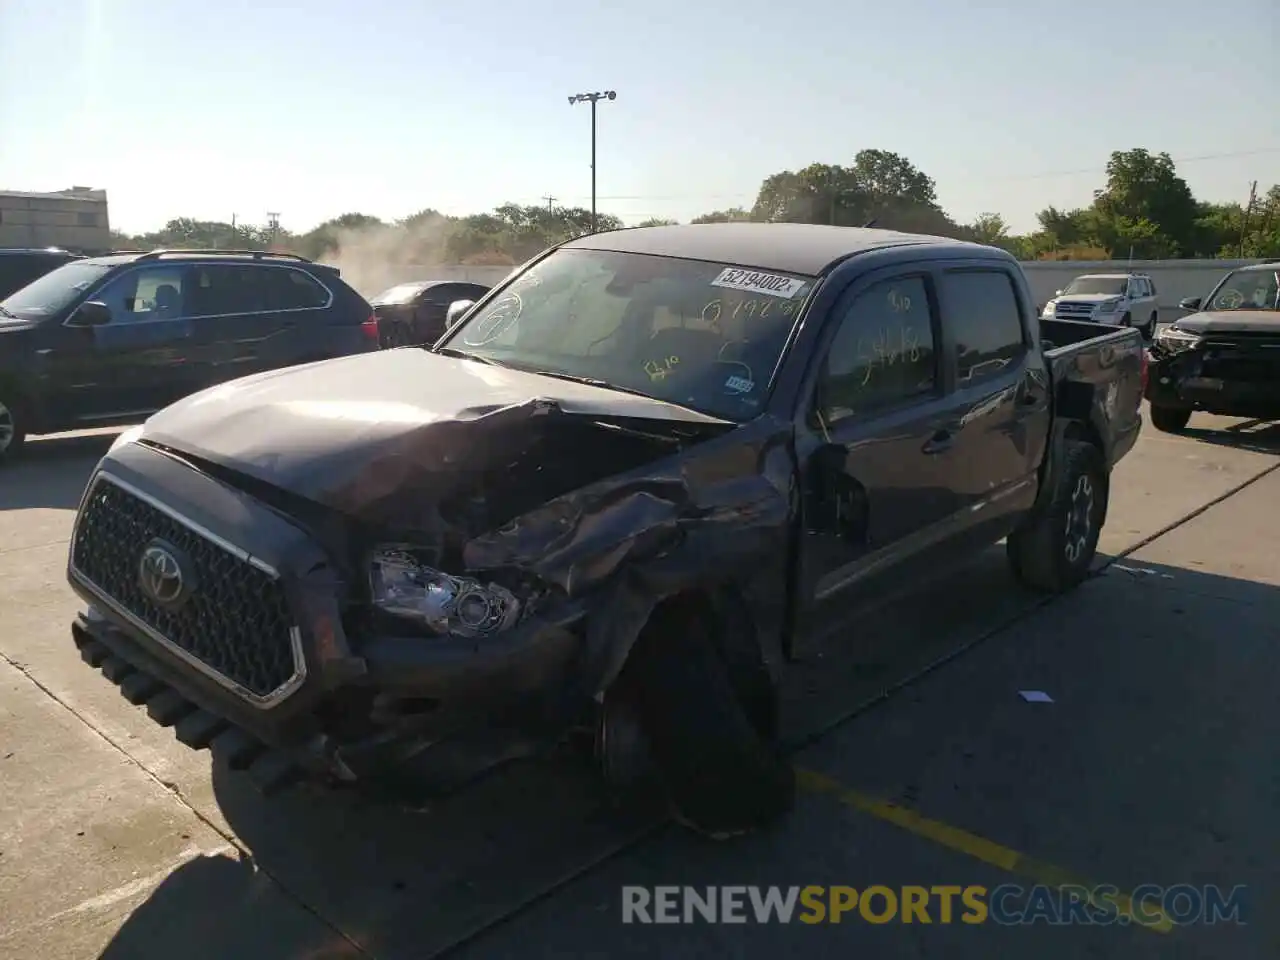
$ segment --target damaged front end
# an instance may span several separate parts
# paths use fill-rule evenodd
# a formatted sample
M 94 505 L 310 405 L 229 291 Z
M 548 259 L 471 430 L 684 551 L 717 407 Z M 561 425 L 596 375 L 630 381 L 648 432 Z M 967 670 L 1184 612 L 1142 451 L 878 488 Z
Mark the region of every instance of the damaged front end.
M 1221 330 L 1200 331 L 1175 327 L 1164 330 L 1151 348 L 1151 363 L 1146 398 L 1156 407 L 1196 410 L 1221 415 L 1271 419 L 1280 418 L 1280 324 L 1273 330 Z
M 83 655 L 192 747 L 210 746 L 270 788 L 305 774 L 354 782 L 388 780 L 432 793 L 452 789 L 495 765 L 549 747 L 590 719 L 656 605 L 678 593 L 731 591 L 749 618 L 751 657 L 772 668 L 780 657 L 791 476 L 786 430 L 766 419 L 738 425 L 643 401 L 610 402 L 578 394 L 424 412 L 395 420 L 381 407 L 361 419 L 352 407 L 266 403 L 202 412 L 199 398 L 170 408 L 106 456 L 86 490 L 72 538 L 68 579 L 90 607 L 73 628 Z

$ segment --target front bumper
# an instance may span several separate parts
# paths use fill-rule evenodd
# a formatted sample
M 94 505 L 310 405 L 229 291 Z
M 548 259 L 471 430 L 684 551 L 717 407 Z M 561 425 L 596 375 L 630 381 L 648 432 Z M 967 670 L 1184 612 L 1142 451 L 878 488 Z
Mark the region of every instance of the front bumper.
M 528 754 L 555 740 L 585 707 L 573 682 L 581 646 L 581 608 L 563 607 L 554 618 L 536 617 L 488 641 L 378 634 L 349 640 L 341 608 L 342 584 L 305 533 L 250 497 L 152 449 L 134 443 L 111 454 L 102 464 L 116 482 L 163 505 L 170 515 L 237 549 L 280 576 L 296 643 L 295 668 L 287 683 L 266 696 L 247 690 L 167 638 L 76 566 L 85 504 L 73 532 L 69 580 L 89 607 L 72 625 L 72 635 L 84 659 L 118 685 L 129 701 L 144 705 L 157 724 L 175 727 L 179 740 L 197 749 L 208 747 L 234 769 L 246 769 L 265 791 L 307 776 L 356 782 L 412 767 L 415 782 L 430 791 L 446 790 L 507 759 Z M 147 530 L 126 548 L 141 556 Z M 99 478 L 96 473 L 85 493 L 87 503 Z
M 1280 418 L 1280 355 L 1280 350 L 1217 349 L 1197 347 L 1179 352 L 1153 356 L 1145 399 L 1157 406 L 1198 410 L 1218 415 L 1273 419 Z

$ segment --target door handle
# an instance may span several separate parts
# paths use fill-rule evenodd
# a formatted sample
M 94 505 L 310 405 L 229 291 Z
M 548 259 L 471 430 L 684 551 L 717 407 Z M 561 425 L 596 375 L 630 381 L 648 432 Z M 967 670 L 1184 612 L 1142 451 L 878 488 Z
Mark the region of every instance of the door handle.
M 955 435 L 950 428 L 942 428 L 935 432 L 922 448 L 922 452 L 929 455 L 935 455 L 945 452 L 951 448 L 955 440 Z

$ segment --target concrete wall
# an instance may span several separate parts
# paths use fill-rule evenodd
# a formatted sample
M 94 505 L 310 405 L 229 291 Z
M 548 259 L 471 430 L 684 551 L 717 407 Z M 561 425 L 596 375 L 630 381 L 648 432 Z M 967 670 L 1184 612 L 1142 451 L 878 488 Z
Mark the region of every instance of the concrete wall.
M 1156 288 L 1162 321 L 1172 321 L 1183 313 L 1176 305 L 1182 298 L 1206 295 L 1223 275 L 1235 267 L 1259 262 L 1255 260 L 1168 260 L 1164 261 L 1109 261 L 1029 262 L 1022 265 L 1037 304 L 1043 304 L 1075 277 L 1091 273 L 1136 272 L 1150 275 Z M 510 267 L 426 266 L 392 267 L 393 277 L 386 285 L 418 279 L 457 279 L 496 285 L 511 272 Z M 382 290 L 362 290 L 363 295 L 374 296 Z
M 1155 285 L 1162 321 L 1171 321 L 1186 312 L 1176 307 L 1180 300 L 1189 297 L 1204 297 L 1227 272 L 1240 266 L 1257 263 L 1256 260 L 1189 260 L 1092 262 L 1084 261 L 1050 262 L 1037 261 L 1022 264 L 1037 304 L 1043 304 L 1072 279 L 1085 274 L 1137 272 L 1149 275 Z
M 52 193 L 0 192 L 0 247 L 60 247 L 76 251 L 93 252 L 110 250 L 111 245 L 107 198 L 105 190 L 91 190 L 87 188 L 72 188 L 68 190 Z

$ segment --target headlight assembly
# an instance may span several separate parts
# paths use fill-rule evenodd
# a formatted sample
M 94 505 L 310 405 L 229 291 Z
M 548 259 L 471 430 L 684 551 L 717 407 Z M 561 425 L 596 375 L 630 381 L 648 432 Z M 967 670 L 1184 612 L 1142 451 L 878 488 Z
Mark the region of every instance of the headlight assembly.
M 1165 350 L 1171 352 L 1181 351 L 1192 348 L 1199 344 L 1202 339 L 1200 335 L 1181 330 L 1173 326 L 1169 326 L 1162 329 L 1157 336 L 1157 343 Z
M 488 636 L 510 628 L 519 621 L 522 605 L 511 591 L 497 584 L 484 584 L 474 579 L 449 575 L 422 564 L 407 546 L 385 545 L 374 550 L 369 562 L 370 585 L 373 604 L 385 612 L 416 621 L 436 633 L 470 637 Z
M 1116 313 L 1122 306 L 1122 300 L 1110 300 L 1101 302 L 1097 308 L 1098 313 Z

